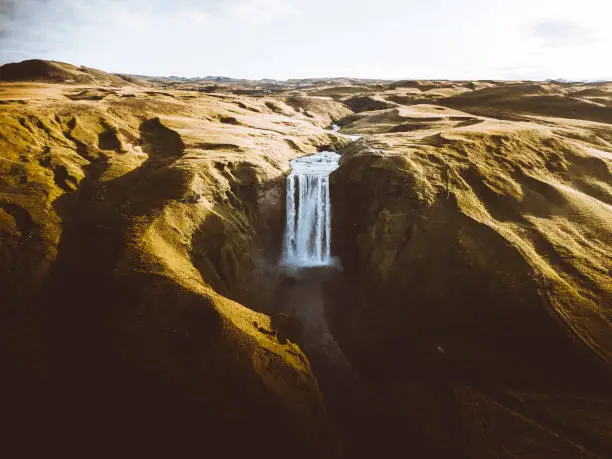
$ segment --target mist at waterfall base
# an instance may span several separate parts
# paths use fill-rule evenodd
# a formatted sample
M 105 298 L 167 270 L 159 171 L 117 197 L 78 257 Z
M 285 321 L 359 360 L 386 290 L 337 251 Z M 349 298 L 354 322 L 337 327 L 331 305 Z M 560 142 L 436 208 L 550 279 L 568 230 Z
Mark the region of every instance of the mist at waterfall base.
M 329 267 L 340 267 L 338 260 L 331 256 L 331 211 L 329 177 L 331 173 L 337 168 L 340 155 L 333 152 L 324 151 L 309 156 L 301 157 L 291 161 L 292 170 L 287 178 L 286 187 L 286 222 L 283 246 L 281 265 L 286 268 Z

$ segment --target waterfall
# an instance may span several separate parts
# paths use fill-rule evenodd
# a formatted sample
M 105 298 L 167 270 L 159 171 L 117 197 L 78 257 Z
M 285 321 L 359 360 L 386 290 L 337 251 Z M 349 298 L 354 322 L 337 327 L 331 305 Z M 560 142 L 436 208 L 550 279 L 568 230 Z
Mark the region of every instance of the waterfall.
M 282 264 L 293 266 L 319 266 L 331 264 L 331 209 L 329 185 L 329 174 L 338 167 L 339 154 L 331 152 L 321 152 L 308 156 L 299 158 L 291 161 L 292 170 L 287 178 L 286 191 L 286 223 L 283 250 Z

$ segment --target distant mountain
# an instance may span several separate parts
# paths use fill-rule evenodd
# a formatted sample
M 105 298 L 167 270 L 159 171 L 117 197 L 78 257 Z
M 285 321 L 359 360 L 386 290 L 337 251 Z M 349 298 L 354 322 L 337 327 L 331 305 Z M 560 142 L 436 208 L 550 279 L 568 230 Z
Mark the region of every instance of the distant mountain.
M 97 84 L 104 85 L 116 85 L 118 86 L 136 83 L 121 76 L 82 66 L 78 67 L 73 65 L 60 62 L 34 59 L 32 60 L 27 60 L 17 63 L 10 63 L 0 66 L 0 81 L 32 81 Z

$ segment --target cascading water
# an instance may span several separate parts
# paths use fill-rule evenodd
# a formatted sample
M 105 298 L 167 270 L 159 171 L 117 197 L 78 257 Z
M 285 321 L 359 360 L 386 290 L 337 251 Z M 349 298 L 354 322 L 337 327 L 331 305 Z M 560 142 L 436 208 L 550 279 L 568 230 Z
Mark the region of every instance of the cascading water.
M 288 266 L 322 266 L 332 264 L 331 251 L 331 211 L 329 185 L 329 174 L 337 168 L 340 155 L 332 152 L 322 152 L 312 155 L 295 159 L 291 162 L 292 170 L 287 179 L 286 192 L 286 223 L 282 263 Z

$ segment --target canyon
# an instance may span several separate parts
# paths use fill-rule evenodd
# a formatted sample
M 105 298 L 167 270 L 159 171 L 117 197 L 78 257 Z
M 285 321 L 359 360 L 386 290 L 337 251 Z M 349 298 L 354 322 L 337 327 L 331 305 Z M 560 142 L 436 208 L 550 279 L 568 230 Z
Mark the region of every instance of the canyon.
M 7 438 L 23 451 L 44 447 L 46 451 L 184 455 L 194 453 L 237 456 L 348 458 L 410 456 L 426 458 L 603 458 L 612 457 L 612 83 L 505 81 L 392 81 L 339 78 L 280 82 L 190 80 L 121 75 L 50 61 L 30 61 L 0 66 L 0 333 L 3 368 L 2 395 Z

